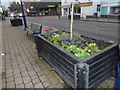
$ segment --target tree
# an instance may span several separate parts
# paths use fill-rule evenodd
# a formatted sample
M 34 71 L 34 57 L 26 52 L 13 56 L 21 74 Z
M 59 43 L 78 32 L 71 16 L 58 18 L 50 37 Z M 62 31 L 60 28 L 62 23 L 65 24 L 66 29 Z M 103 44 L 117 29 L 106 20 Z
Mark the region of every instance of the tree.
M 11 10 L 9 11 L 13 11 L 19 13 L 21 10 L 21 5 L 17 2 L 12 2 L 11 4 L 10 2 L 10 7 L 7 7 Z

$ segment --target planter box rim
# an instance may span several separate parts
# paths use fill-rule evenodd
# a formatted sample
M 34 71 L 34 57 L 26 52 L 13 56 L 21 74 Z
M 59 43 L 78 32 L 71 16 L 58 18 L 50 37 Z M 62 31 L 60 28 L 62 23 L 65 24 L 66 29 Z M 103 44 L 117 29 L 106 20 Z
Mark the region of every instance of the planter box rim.
M 113 47 L 119 45 L 116 43 L 105 42 L 108 43 L 113 44 L 100 51 L 94 54 L 89 56 L 84 59 L 80 59 L 72 54 L 63 49 L 62 47 L 54 45 L 55 44 L 51 42 L 39 34 L 40 35 L 36 35 L 41 38 L 50 44 L 57 48 L 61 51 L 68 55 L 69 55 L 77 61 L 77 62 L 82 63 L 83 63 L 89 60 L 94 57 L 95 57 L 100 54 L 102 54 L 102 53 L 107 51 L 109 49 Z M 84 36 L 83 34 L 82 36 Z M 85 37 L 87 37 L 86 35 Z M 97 40 L 97 39 L 96 38 L 96 40 Z M 99 40 L 99 39 L 98 38 L 98 40 Z M 77 64 L 77 63 L 76 62 L 76 64 Z

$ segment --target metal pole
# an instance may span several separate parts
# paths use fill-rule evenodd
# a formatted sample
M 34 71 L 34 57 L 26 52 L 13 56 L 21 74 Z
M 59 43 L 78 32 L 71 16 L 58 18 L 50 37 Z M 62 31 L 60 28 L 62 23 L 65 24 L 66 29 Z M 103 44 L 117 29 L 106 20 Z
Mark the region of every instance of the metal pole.
M 22 0 L 20 0 L 21 3 L 22 15 L 24 23 L 24 26 L 25 30 L 28 28 L 26 20 L 26 17 L 24 11 L 23 4 Z
M 72 40 L 73 30 L 73 22 L 74 10 L 74 3 L 72 3 L 72 7 L 71 18 L 70 31 L 70 40 Z
M 115 89 L 116 88 L 119 90 L 120 90 L 120 59 L 119 59 L 118 63 L 118 67 L 117 70 L 118 68 L 117 73 L 115 85 Z M 120 57 L 120 43 L 118 46 L 118 51 Z

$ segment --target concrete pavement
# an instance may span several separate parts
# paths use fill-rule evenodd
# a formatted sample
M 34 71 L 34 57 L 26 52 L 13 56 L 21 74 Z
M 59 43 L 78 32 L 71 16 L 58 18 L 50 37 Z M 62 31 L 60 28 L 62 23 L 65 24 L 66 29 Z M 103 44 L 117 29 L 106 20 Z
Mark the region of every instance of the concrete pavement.
M 64 82 L 55 72 L 51 70 L 51 68 L 43 59 L 38 57 L 35 51 L 34 43 L 27 37 L 25 32 L 22 26 L 15 27 L 11 26 L 8 20 L 5 21 L 3 21 L 3 27 L 2 31 L 3 31 L 2 35 L 3 39 L 2 38 L 3 44 L 2 42 L 3 48 L 3 52 L 5 55 L 1 57 L 3 57 L 2 68 L 2 87 L 5 88 L 62 88 L 66 86 Z
M 27 36 L 25 30 L 24 32 L 23 26 L 14 27 L 10 25 L 10 24 L 9 20 L 4 20 L 2 26 L 3 26 L 2 31 L 2 40 L 0 40 L 1 41 L 2 41 L 2 78 L 1 77 L 0 80 L 2 79 L 2 83 L 1 82 L 0 85 L 2 84 L 2 89 L 3 88 L 54 88 L 70 88 L 61 78 L 56 72 L 52 70 L 52 69 L 42 57 L 38 57 L 35 49 L 33 39 L 31 35 Z M 115 77 L 111 77 L 111 78 L 107 80 L 98 87 L 99 88 L 113 88 L 115 79 L 113 78 Z
M 119 23 L 119 19 L 115 19 L 105 18 L 81 18 L 81 20 L 86 21 L 101 22 L 112 23 Z
M 0 89 L 2 89 L 2 21 L 0 19 Z

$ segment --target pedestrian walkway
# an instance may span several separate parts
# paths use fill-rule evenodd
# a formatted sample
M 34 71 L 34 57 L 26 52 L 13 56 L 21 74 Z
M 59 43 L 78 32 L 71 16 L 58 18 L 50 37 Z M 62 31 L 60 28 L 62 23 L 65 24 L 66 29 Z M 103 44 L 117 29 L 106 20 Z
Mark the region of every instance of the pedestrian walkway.
M 2 53 L 2 21 L 0 21 L 0 90 L 2 89 L 2 55 L 1 57 Z
M 3 26 L 2 31 L 2 69 L 2 78 L 0 76 L 0 80 L 2 79 L 2 88 L 70 88 L 61 78 L 46 62 L 42 57 L 38 57 L 36 52 L 33 40 L 33 38 L 27 36 L 25 30 L 24 32 L 23 26 L 14 27 L 10 25 L 10 24 L 9 20 L 4 20 L 2 26 Z M 99 88 L 112 88 L 115 80 L 114 77 L 111 77 L 111 78 L 107 80 L 98 87 Z M 0 84 L 1 86 L 1 82 Z
M 101 22 L 114 23 L 119 23 L 119 19 L 115 19 L 105 18 L 81 18 L 81 20 L 86 21 Z
M 8 20 L 4 21 L 3 22 L 3 27 L 2 31 L 3 31 L 2 35 L 3 39 L 2 38 L 3 44 L 3 52 L 5 55 L 3 56 L 2 65 L 2 87 L 5 88 L 61 88 L 66 87 L 66 85 L 63 81 L 52 69 L 43 59 L 38 57 L 35 51 L 34 43 L 28 38 L 22 26 L 15 27 L 11 26 Z
M 116 19 L 104 18 L 82 18 L 82 17 L 79 19 L 75 19 L 75 20 L 88 21 L 96 22 L 100 22 L 113 23 L 119 23 L 120 21 L 120 19 Z M 67 19 L 66 20 L 68 19 L 67 16 L 62 16 L 61 19 L 63 20 Z

